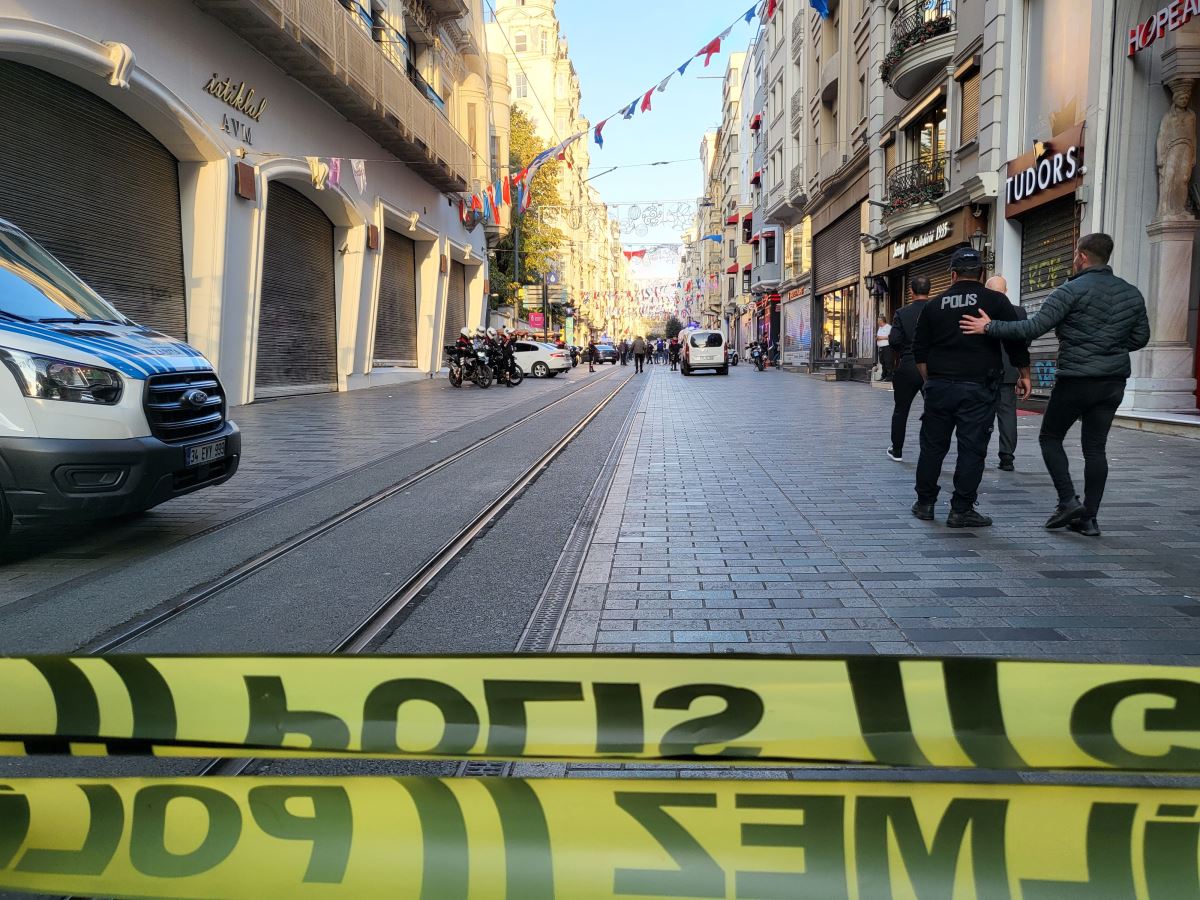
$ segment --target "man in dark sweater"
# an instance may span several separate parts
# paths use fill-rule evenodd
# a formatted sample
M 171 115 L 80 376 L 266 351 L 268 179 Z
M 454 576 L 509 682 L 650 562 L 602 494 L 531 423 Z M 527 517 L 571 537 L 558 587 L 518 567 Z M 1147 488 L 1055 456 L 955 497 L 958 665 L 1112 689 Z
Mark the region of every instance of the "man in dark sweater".
M 1129 354 L 1146 346 L 1151 334 L 1144 299 L 1137 288 L 1114 275 L 1109 263 L 1114 245 L 1111 236 L 1098 233 L 1081 237 L 1073 260 L 1074 276 L 1048 296 L 1038 311 L 1025 322 L 993 322 L 985 315 L 962 323 L 964 333 L 1030 341 L 1054 329 L 1060 342 L 1056 381 L 1046 410 L 1039 439 L 1043 457 L 1059 495 L 1058 506 L 1045 525 L 1051 529 L 1068 526 L 1083 535 L 1100 536 L 1097 517 L 1108 474 L 1106 442 L 1116 412 L 1123 399 L 1126 381 L 1131 373 Z M 1076 494 L 1063 444 L 1064 437 L 1078 419 L 1082 422 L 1081 442 L 1085 464 L 1085 496 L 1082 504 Z
M 958 324 L 962 317 L 985 313 L 993 320 L 1015 320 L 1017 315 L 1005 296 L 983 286 L 983 258 L 973 249 L 966 247 L 956 250 L 951 259 L 952 284 L 950 289 L 927 303 L 918 320 L 913 348 L 913 357 L 924 382 L 925 408 L 920 436 L 921 449 L 916 478 L 917 499 L 912 508 L 913 515 L 922 520 L 933 520 L 940 473 L 953 434 L 957 432 L 958 451 L 948 528 L 989 527 L 993 520 L 974 509 L 994 422 L 999 388 L 1004 374 L 1000 343 L 981 335 L 966 335 Z M 1017 391 L 1023 400 L 1030 392 L 1029 353 L 1023 340 L 1005 341 L 1010 361 L 1020 370 Z
M 912 301 L 896 312 L 888 339 L 890 345 L 896 352 L 898 364 L 893 376 L 894 409 L 891 424 L 891 442 L 887 454 L 890 459 L 900 463 L 903 459 L 903 451 L 909 414 L 913 401 L 923 386 L 923 380 L 917 369 L 913 354 L 913 348 L 918 320 L 929 299 L 930 281 L 926 276 L 915 276 L 908 282 Z

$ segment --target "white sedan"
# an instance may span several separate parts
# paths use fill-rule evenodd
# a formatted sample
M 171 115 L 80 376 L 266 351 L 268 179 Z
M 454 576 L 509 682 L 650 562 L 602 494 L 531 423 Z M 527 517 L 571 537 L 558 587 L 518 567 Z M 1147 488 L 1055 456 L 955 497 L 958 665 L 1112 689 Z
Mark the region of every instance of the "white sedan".
M 514 355 L 517 363 L 524 372 L 535 377 L 553 377 L 572 368 L 569 351 L 560 349 L 550 344 L 527 341 L 517 341 L 514 350 Z

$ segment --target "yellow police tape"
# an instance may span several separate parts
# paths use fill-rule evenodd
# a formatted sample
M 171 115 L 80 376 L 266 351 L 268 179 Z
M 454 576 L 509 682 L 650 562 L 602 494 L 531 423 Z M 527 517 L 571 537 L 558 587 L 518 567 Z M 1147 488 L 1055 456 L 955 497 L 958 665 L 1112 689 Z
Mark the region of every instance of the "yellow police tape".
M 596 656 L 394 657 L 157 657 L 0 658 L 0 754 L 150 752 L 178 756 L 323 756 L 338 755 L 579 760 L 598 759 L 832 762 L 916 766 L 1200 771 L 1200 668 L 954 659 Z
M 712 781 L 457 779 L 216 779 L 0 781 L 0 888 L 89 895 L 218 898 L 419 898 L 423 900 L 654 897 L 898 900 L 1009 900 L 1170 900 L 1200 896 L 1197 856 L 1199 790 L 985 785 Z

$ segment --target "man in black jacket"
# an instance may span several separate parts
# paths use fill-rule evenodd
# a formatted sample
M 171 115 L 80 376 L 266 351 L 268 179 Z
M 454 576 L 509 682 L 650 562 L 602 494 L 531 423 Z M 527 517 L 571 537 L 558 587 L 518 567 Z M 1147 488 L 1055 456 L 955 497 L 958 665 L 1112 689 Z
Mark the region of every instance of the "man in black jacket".
M 976 320 L 964 320 L 961 327 L 968 333 L 1010 339 L 1031 340 L 1054 329 L 1060 341 L 1056 381 L 1046 410 L 1039 439 L 1043 457 L 1059 495 L 1058 505 L 1046 524 L 1047 529 L 1069 527 L 1086 536 L 1100 536 L 1097 517 L 1108 474 L 1106 442 L 1116 412 L 1123 399 L 1126 381 L 1131 373 L 1129 354 L 1146 346 L 1151 338 L 1145 302 L 1137 288 L 1114 275 L 1109 263 L 1114 245 L 1111 236 L 1098 233 L 1081 237 L 1073 260 L 1074 276 L 1048 296 L 1037 312 L 1024 323 L 993 322 L 985 315 Z M 1076 494 L 1063 444 L 1064 437 L 1077 420 L 1082 420 L 1081 438 L 1085 467 L 1085 497 L 1082 504 Z
M 960 329 L 960 319 L 982 312 L 997 320 L 1016 320 L 1015 311 L 1005 296 L 983 286 L 983 261 L 978 251 L 965 247 L 955 251 L 951 260 L 952 288 L 930 301 L 919 316 L 913 348 L 914 361 L 925 382 L 925 411 L 922 418 L 921 449 L 916 478 L 917 499 L 912 508 L 913 515 L 922 520 L 932 520 L 939 491 L 939 474 L 953 434 L 957 431 L 958 453 L 948 527 L 989 527 L 993 520 L 974 509 L 993 426 L 1003 367 L 1000 343 L 980 335 L 967 335 Z M 1022 340 L 1010 340 L 1005 345 L 1011 361 L 1020 372 L 1017 390 L 1023 400 L 1030 390 L 1028 349 Z
M 894 409 L 891 424 L 891 444 L 886 454 L 895 462 L 902 462 L 907 423 L 911 406 L 915 397 L 922 389 L 923 381 L 913 357 L 913 342 L 915 338 L 917 323 L 929 298 L 930 282 L 926 276 L 914 276 L 909 283 L 911 302 L 896 312 L 888 339 L 890 347 L 896 351 L 899 361 L 893 376 Z
M 1015 470 L 1015 451 L 1018 443 L 1016 386 L 1019 379 L 1019 372 L 1009 359 L 1001 346 L 1004 359 L 1004 378 L 1000 389 L 997 409 L 996 428 L 999 438 L 999 467 L 1001 471 L 1011 472 Z M 1002 276 L 996 275 L 986 281 L 985 286 L 1007 296 L 1008 292 L 1007 280 Z M 1014 306 L 1018 319 L 1024 321 L 1027 317 L 1026 311 L 1019 306 Z

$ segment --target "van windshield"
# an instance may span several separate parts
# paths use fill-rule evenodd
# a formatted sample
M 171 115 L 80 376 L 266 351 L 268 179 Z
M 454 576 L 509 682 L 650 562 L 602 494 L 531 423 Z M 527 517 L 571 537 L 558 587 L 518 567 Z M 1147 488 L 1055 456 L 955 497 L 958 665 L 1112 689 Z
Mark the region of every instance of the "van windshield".
M 691 346 L 694 348 L 720 348 L 723 344 L 722 334 L 715 332 L 693 334 L 690 339 Z
M 0 311 L 5 317 L 32 322 L 77 321 L 132 324 L 47 251 L 14 226 L 0 220 Z

